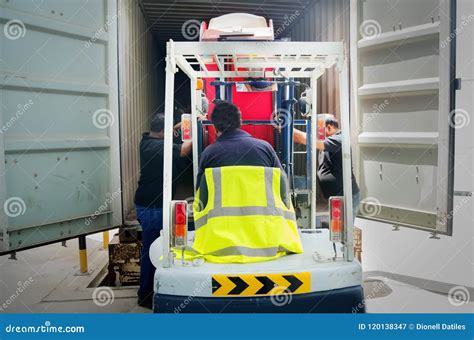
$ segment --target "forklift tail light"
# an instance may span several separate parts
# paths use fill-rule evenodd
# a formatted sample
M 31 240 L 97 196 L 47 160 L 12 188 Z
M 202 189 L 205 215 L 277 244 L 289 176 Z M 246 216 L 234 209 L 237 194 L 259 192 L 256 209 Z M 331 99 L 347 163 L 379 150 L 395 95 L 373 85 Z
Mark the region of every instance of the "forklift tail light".
M 341 242 L 342 240 L 344 229 L 344 196 L 334 196 L 329 198 L 330 220 L 330 241 L 335 242 Z
M 172 225 L 173 231 L 172 229 L 173 240 L 172 245 L 176 247 L 177 246 L 186 246 L 187 242 L 187 215 L 188 203 L 185 201 L 172 201 Z

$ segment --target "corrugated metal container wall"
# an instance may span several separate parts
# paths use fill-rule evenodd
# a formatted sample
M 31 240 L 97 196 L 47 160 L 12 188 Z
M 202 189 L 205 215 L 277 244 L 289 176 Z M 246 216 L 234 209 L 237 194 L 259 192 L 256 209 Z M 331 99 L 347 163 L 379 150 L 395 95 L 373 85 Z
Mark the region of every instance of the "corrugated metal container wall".
M 346 41 L 347 55 L 349 52 L 349 32 L 350 0 L 319 0 L 314 2 L 296 22 L 292 25 L 289 34 L 282 34 L 282 36 L 290 36 L 292 41 Z M 334 68 L 326 72 L 318 82 L 318 113 L 332 113 L 339 117 L 338 89 L 337 78 Z M 295 166 L 296 174 L 305 175 L 306 165 L 306 160 L 302 157 L 295 157 Z
M 122 192 L 124 220 L 134 207 L 134 196 L 140 171 L 139 162 L 139 143 L 143 132 L 148 131 L 151 116 L 158 106 L 158 85 L 157 70 L 160 63 L 156 43 L 149 30 L 145 18 L 139 5 L 138 1 L 119 0 L 119 80 L 120 102 L 121 144 Z

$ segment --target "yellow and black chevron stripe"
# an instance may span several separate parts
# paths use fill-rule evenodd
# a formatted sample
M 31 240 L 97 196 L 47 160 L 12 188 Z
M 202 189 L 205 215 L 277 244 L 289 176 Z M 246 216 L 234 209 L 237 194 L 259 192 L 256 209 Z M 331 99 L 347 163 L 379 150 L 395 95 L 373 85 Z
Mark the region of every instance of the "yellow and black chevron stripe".
M 221 274 L 212 276 L 212 296 L 260 296 L 280 294 L 283 291 L 289 294 L 301 294 L 310 292 L 310 272 L 301 272 L 299 273 L 260 274 L 245 274 L 241 275 Z

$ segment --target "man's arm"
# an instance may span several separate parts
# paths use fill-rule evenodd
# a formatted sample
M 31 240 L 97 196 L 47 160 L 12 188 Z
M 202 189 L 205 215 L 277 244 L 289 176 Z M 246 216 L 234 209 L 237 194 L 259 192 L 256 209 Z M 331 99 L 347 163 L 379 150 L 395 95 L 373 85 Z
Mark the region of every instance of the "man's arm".
M 299 144 L 306 145 L 307 141 L 307 137 L 306 133 L 300 130 L 296 129 L 294 129 L 293 132 L 293 140 L 295 144 Z M 317 141 L 317 146 L 316 146 L 318 150 L 325 150 L 325 145 L 324 141 Z
M 293 130 L 293 140 L 295 144 L 299 144 L 306 145 L 307 140 L 306 137 L 306 133 L 302 131 L 295 128 Z
M 192 149 L 192 142 L 190 141 L 185 141 L 187 142 L 183 142 L 183 144 L 181 146 L 180 153 L 180 157 L 185 157 L 189 155 Z

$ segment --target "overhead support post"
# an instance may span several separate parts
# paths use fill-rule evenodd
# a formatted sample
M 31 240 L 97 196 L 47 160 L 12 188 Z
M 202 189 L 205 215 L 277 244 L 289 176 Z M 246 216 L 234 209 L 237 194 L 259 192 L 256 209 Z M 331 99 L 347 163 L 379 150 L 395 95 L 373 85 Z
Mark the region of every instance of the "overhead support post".
M 279 87 L 279 91 L 281 91 L 281 95 L 280 100 L 281 109 L 277 111 L 278 116 L 282 117 L 282 128 L 281 128 L 283 156 L 282 161 L 284 169 L 289 179 L 291 175 L 290 166 L 291 158 L 291 144 L 290 139 L 292 135 L 289 131 L 290 126 L 291 114 L 291 107 L 289 101 L 290 92 L 289 91 L 289 84 L 283 84 Z
M 170 267 L 172 262 L 172 256 L 170 252 L 170 237 L 171 233 L 170 220 L 170 212 L 169 203 L 172 199 L 172 183 L 173 135 L 173 130 L 174 84 L 176 69 L 176 64 L 174 52 L 174 43 L 171 39 L 167 44 L 166 69 L 165 98 L 165 107 L 164 148 L 163 191 L 163 224 L 162 235 L 163 257 L 163 267 L 166 268 Z
M 352 261 L 354 256 L 353 241 L 353 225 L 352 194 L 352 176 L 351 153 L 350 143 L 351 139 L 349 111 L 349 92 L 348 69 L 346 60 L 344 59 L 344 55 L 341 55 L 337 65 L 337 70 L 339 74 L 339 92 L 342 140 L 343 181 L 344 201 L 345 230 L 344 241 L 344 259 L 347 261 Z
M 197 146 L 198 144 L 198 131 L 197 108 L 201 109 L 201 103 L 197 101 L 197 80 L 193 78 L 194 79 L 190 79 L 191 95 L 191 104 L 192 136 L 192 141 L 193 149 L 192 147 L 193 170 L 193 184 L 194 196 L 196 196 L 197 179 L 198 169 L 198 164 L 199 150 Z
M 318 74 L 314 71 L 313 75 L 310 79 L 311 93 L 312 100 L 311 109 L 311 124 L 310 143 L 306 146 L 310 145 L 311 151 L 311 167 L 312 171 L 310 175 L 311 177 L 311 200 L 310 204 L 311 222 L 311 229 L 316 229 L 316 217 L 317 211 L 316 212 L 317 185 L 317 154 L 318 156 L 317 145 L 318 138 L 317 129 L 317 109 L 318 105 L 317 96 L 317 84 Z

